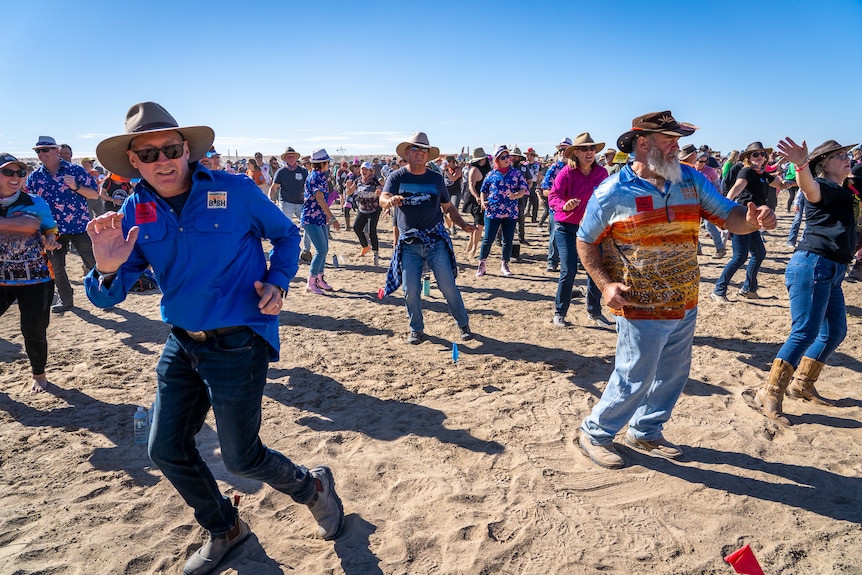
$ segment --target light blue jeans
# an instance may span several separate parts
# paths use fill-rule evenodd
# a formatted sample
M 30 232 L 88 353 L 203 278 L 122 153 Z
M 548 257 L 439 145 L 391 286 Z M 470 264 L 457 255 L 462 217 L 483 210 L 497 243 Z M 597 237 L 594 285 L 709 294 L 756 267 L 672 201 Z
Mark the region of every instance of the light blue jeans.
M 409 326 L 412 331 L 424 332 L 424 323 L 421 303 L 422 275 L 425 265 L 433 271 L 438 289 L 442 292 L 447 302 L 449 311 L 459 327 L 467 327 L 470 322 L 459 290 L 455 282 L 455 278 L 451 264 L 449 248 L 444 240 L 436 240 L 429 246 L 417 241 L 411 244 L 402 243 L 402 281 L 409 320 Z
M 325 265 L 328 252 L 329 235 L 327 226 L 315 225 L 305 225 L 304 228 L 306 237 L 309 238 L 314 247 L 315 251 L 310 266 L 310 275 L 315 276 L 324 272 Z
M 721 236 L 721 231 L 716 225 L 706 219 L 704 222 L 705 228 L 714 242 L 715 249 L 718 251 L 724 250 L 725 248 L 724 242 Z
M 282 213 L 289 218 L 293 217 L 298 227 L 301 227 L 301 215 L 303 204 L 299 202 L 299 204 L 281 201 L 278 202 Z M 303 234 L 303 250 L 310 251 L 311 244 L 310 239 L 307 234 Z
M 698 308 L 687 310 L 682 320 L 630 320 L 620 317 L 616 317 L 617 341 L 615 368 L 599 401 L 581 425 L 581 429 L 594 439 L 596 445 L 611 445 L 615 435 L 627 424 L 632 437 L 650 441 L 662 438 L 662 429 L 688 380 L 691 363 L 691 352 Z
M 776 356 L 796 367 L 803 356 L 825 363 L 829 357 L 846 337 L 847 330 L 846 307 L 842 284 L 848 266 L 807 251 L 796 251 L 792 256 L 785 270 L 785 283 L 790 297 L 791 332 Z

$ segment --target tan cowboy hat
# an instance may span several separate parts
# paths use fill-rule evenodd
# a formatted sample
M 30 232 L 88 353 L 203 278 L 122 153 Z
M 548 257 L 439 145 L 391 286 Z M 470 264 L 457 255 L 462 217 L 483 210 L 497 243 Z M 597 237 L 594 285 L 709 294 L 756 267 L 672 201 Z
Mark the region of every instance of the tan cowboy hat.
M 748 145 L 745 150 L 740 153 L 738 160 L 742 161 L 754 152 L 760 151 L 765 153 L 768 159 L 772 152 L 772 148 L 765 148 L 761 142 L 755 141 Z
M 660 112 L 652 112 L 632 119 L 632 128 L 620 136 L 617 141 L 619 150 L 626 153 L 632 153 L 635 138 L 646 133 L 659 133 L 667 135 L 682 137 L 692 135 L 698 128 L 692 124 L 676 122 L 669 110 Z
M 478 147 L 473 150 L 471 160 L 470 158 L 470 163 L 473 164 L 479 161 L 488 159 L 488 156 L 482 147 Z
M 816 173 L 816 168 L 819 163 L 830 155 L 836 152 L 843 152 L 845 153 L 858 145 L 857 144 L 842 146 L 835 140 L 828 140 L 817 147 L 809 154 L 809 167 L 812 173 Z
M 563 150 L 564 157 L 571 158 L 574 154 L 578 147 L 594 145 L 596 155 L 605 147 L 605 142 L 595 142 L 592 138 L 588 131 L 577 136 L 569 147 Z
M 526 155 L 522 154 L 520 148 L 516 146 L 510 152 L 510 156 L 515 157 L 519 157 L 523 160 L 526 160 Z
M 406 158 L 406 152 L 409 147 L 414 145 L 428 150 L 428 156 L 427 161 L 431 161 L 439 157 L 440 152 L 439 148 L 430 146 L 427 135 L 423 132 L 416 132 L 409 137 L 407 141 L 400 143 L 396 148 L 396 153 L 400 156 Z
M 211 127 L 203 126 L 180 127 L 174 118 L 160 105 L 154 102 L 136 103 L 127 111 L 124 134 L 108 138 L 98 144 L 96 154 L 100 164 L 113 173 L 129 178 L 141 178 L 138 170 L 132 167 L 127 154 L 133 139 L 143 134 L 171 131 L 178 131 L 188 143 L 190 163 L 200 160 L 211 149 L 214 139 L 214 132 Z
M 300 157 L 300 153 L 296 152 L 294 148 L 288 146 L 285 151 L 281 156 L 281 160 L 287 161 L 287 160 L 286 156 L 291 155 L 295 155 L 298 160 Z

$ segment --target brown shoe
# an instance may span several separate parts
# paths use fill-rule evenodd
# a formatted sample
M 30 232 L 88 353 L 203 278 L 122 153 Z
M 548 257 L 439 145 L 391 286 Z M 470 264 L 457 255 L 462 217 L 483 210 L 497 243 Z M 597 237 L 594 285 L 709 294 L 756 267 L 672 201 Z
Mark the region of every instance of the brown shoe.
M 795 371 L 792 365 L 779 358 L 775 358 L 765 385 L 758 390 L 755 395 L 755 403 L 762 411 L 765 416 L 789 427 L 792 423 L 785 417 L 782 411 L 783 398 Z
M 237 523 L 229 532 L 215 536 L 210 534 L 204 545 L 193 554 L 186 563 L 182 571 L 183 575 L 204 575 L 213 571 L 229 552 L 246 540 L 251 533 L 250 529 L 246 523 L 237 517 Z
M 579 432 L 579 444 L 583 451 L 593 462 L 602 467 L 610 469 L 618 469 L 625 466 L 625 462 L 612 443 L 608 445 L 598 445 L 594 444 L 592 438 L 582 430 Z
M 683 454 L 682 449 L 661 437 L 655 440 L 647 440 L 635 438 L 630 432 L 626 432 L 624 441 L 626 445 L 633 448 L 651 455 L 669 459 L 679 459 Z
M 820 405 L 835 405 L 834 401 L 825 398 L 820 395 L 816 389 L 815 384 L 825 364 L 808 357 L 803 357 L 794 373 L 793 378 L 786 392 L 787 396 L 792 398 L 805 400 Z

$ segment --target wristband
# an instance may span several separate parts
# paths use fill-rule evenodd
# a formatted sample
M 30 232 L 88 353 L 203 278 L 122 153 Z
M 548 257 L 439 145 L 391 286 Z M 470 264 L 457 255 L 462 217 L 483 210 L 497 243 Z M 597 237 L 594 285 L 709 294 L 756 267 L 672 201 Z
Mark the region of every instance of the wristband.
M 804 169 L 809 165 L 809 161 L 807 159 L 803 164 L 799 165 L 798 164 L 794 164 L 796 171 L 800 171 Z

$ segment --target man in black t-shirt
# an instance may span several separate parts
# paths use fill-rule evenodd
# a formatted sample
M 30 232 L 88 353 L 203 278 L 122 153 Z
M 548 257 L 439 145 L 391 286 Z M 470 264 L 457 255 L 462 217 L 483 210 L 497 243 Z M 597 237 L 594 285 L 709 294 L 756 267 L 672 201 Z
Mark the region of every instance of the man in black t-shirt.
M 422 273 L 426 266 L 433 271 L 439 289 L 446 299 L 450 313 L 457 322 L 462 340 L 472 339 L 467 312 L 455 281 L 457 274 L 454 251 L 449 234 L 445 228 L 442 210 L 448 214 L 454 224 L 471 234 L 475 227 L 465 222 L 452 204 L 442 175 L 426 168 L 426 163 L 439 157 L 439 149 L 429 145 L 426 133 L 417 132 L 396 148 L 398 155 L 406 159 L 408 165 L 392 172 L 386 181 L 380 200 L 381 208 L 393 210 L 399 233 L 382 297 L 396 290 L 399 285 L 403 285 L 410 326 L 407 342 L 415 345 L 421 343 L 424 336 L 424 324 L 421 305 Z
M 279 205 L 283 213 L 289 218 L 293 217 L 298 226 L 300 221 L 303 202 L 303 197 L 305 182 L 308 176 L 308 170 L 297 163 L 300 156 L 292 147 L 287 147 L 281 158 L 286 164 L 278 170 L 273 177 L 269 195 L 271 200 Z M 311 262 L 310 238 L 303 233 L 303 249 L 300 255 L 300 261 Z

